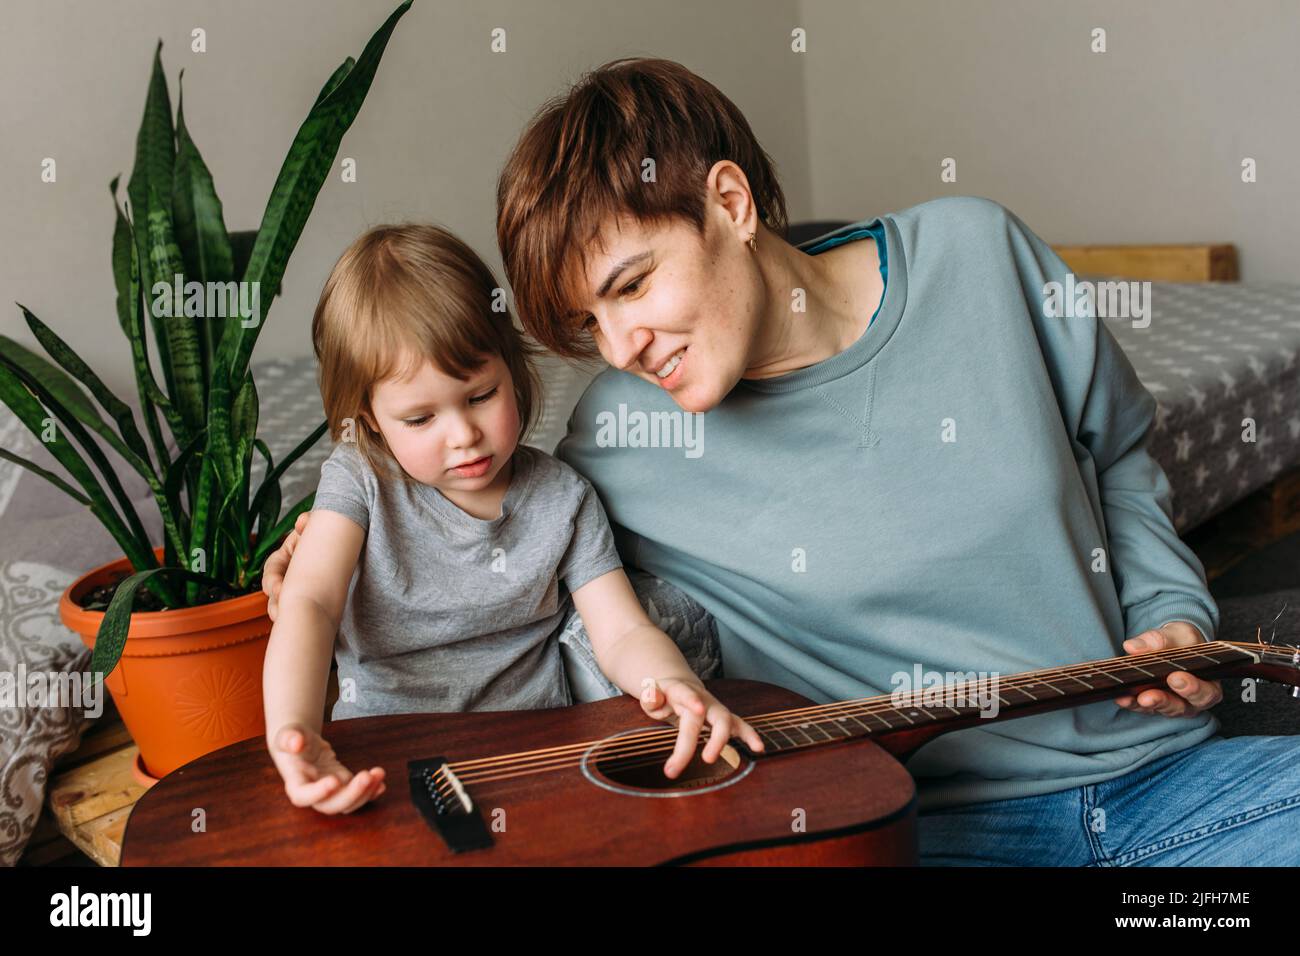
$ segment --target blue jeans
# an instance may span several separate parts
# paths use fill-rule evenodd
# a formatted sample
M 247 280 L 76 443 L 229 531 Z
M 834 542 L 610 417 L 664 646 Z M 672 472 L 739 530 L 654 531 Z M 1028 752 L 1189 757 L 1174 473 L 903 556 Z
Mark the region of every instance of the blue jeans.
M 921 865 L 1118 866 L 1300 866 L 1300 736 L 1215 736 L 1193 747 L 1166 756 L 1109 781 L 1038 796 L 986 802 L 920 814 L 918 820 Z

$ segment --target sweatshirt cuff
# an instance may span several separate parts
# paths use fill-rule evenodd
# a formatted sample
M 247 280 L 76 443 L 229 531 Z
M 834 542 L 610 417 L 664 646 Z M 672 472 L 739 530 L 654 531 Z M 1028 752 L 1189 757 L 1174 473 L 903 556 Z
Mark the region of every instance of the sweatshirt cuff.
M 1178 618 L 1163 622 L 1158 626 L 1163 628 L 1164 624 L 1176 622 L 1188 623 L 1197 628 L 1203 642 L 1208 642 L 1208 640 L 1205 636 L 1205 632 L 1203 628 L 1194 621 L 1188 621 Z
M 1213 624 L 1205 608 L 1196 601 L 1183 598 L 1133 609 L 1136 613 L 1127 614 L 1125 639 L 1135 636 L 1148 630 L 1157 629 L 1167 623 L 1174 621 L 1186 622 L 1197 628 L 1204 642 L 1209 642 L 1214 629 Z

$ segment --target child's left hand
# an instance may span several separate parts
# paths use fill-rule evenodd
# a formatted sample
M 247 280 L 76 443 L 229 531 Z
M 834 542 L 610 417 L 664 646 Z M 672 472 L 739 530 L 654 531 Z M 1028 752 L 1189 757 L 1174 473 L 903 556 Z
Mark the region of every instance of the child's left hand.
M 732 736 L 737 736 L 755 753 L 763 751 L 763 742 L 754 729 L 745 721 L 732 713 L 697 681 L 688 681 L 677 678 L 645 678 L 640 702 L 647 715 L 654 719 L 676 724 L 679 730 L 675 748 L 664 768 L 665 775 L 671 779 L 677 776 L 693 758 L 699 733 L 706 719 L 712 728 L 712 733 L 702 753 L 702 759 L 707 763 L 713 763 Z

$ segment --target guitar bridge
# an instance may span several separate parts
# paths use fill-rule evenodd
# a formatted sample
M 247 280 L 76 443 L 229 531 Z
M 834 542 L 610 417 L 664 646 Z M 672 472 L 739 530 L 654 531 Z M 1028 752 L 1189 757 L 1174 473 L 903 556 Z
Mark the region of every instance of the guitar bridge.
M 413 802 L 425 820 L 442 838 L 451 852 L 456 853 L 493 847 L 493 840 L 480 814 L 461 783 L 442 756 L 428 759 L 408 762 L 408 777 Z

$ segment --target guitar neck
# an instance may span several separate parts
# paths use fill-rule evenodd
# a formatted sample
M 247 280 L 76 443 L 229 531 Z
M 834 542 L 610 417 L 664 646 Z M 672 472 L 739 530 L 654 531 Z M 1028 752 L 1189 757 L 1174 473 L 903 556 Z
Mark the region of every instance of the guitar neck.
M 1259 663 L 1261 656 L 1247 645 L 1219 641 L 1009 675 L 968 673 L 946 675 L 950 680 L 923 686 L 920 664 L 907 679 L 913 686 L 888 695 L 746 717 L 766 745 L 761 756 L 867 736 L 878 738 L 882 746 L 894 753 L 908 753 L 939 734 L 991 721 L 1010 719 L 1112 698 L 1150 686 L 1166 686 L 1166 677 L 1176 671 L 1186 671 L 1204 679 L 1217 679 Z

